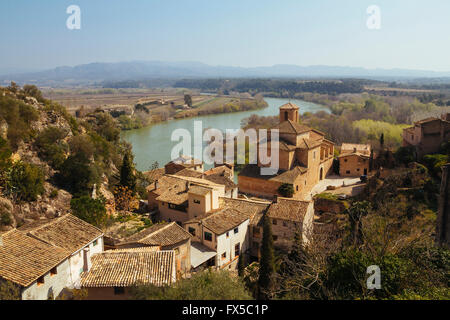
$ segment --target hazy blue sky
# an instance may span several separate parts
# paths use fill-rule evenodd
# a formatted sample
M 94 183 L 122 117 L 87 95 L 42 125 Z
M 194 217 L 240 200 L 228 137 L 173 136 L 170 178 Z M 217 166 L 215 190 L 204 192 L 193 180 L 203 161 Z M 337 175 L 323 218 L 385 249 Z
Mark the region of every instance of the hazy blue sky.
M 93 62 L 112 62 L 138 60 L 197 61 L 215 65 L 248 66 L 264 66 L 278 64 L 359 66 L 366 67 L 423 69 L 439 71 L 450 71 L 450 0 L 370 0 L 221 0 L 32 0 L 1 0 L 0 5 L 0 69 L 11 68 L 46 68 L 64 65 L 74 65 Z M 66 25 L 66 8 L 73 3 L 81 7 L 81 30 L 67 30 Z M 381 8 L 381 30 L 369 30 L 366 25 L 367 17 L 366 8 L 373 3 Z

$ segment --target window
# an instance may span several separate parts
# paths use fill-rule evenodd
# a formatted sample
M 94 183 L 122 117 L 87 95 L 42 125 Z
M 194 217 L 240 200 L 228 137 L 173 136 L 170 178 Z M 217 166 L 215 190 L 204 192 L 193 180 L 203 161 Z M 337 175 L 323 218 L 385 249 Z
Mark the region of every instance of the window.
M 179 248 L 175 248 L 174 250 L 176 255 L 179 255 L 180 252 Z
M 351 173 L 349 169 L 348 171 L 347 169 L 346 174 L 350 174 Z
M 226 232 L 226 238 L 229 238 L 229 232 Z
M 188 229 L 189 233 L 193 235 L 194 237 L 196 235 L 196 231 L 195 228 L 189 227 Z
M 213 238 L 211 233 L 207 232 L 204 232 L 204 239 L 207 241 L 212 241 Z
M 285 227 L 289 226 L 288 225 L 286 221 L 283 221 L 283 226 Z
M 296 191 L 299 191 L 299 186 L 297 185 L 296 187 Z
M 316 157 L 316 152 L 313 152 L 313 159 L 317 158 Z
M 239 256 L 240 254 L 240 243 L 239 243 L 235 245 L 235 257 Z
M 256 237 L 260 237 L 260 228 L 258 227 L 253 227 L 253 236 Z
M 39 286 L 44 284 L 45 283 L 45 279 L 43 278 L 46 276 L 41 276 L 41 277 L 37 279 L 37 285 Z
M 194 199 L 193 202 L 196 204 L 201 204 L 201 201 L 199 200 Z
M 276 241 L 277 241 L 278 237 L 279 236 L 273 235 L 273 240 Z
M 54 267 L 54 268 L 50 270 L 50 275 L 52 276 L 57 275 L 57 267 Z
M 125 288 L 121 287 L 114 287 L 114 295 L 121 295 L 125 294 Z
M 357 171 L 359 172 L 360 170 L 358 167 Z
M 93 246 L 97 246 L 98 244 L 98 240 L 96 240 L 93 242 Z
M 221 255 L 222 259 L 222 260 L 226 259 L 226 252 L 225 252 Z
M 344 162 L 348 162 L 348 159 L 344 159 Z
M 234 234 L 238 234 L 239 232 L 239 227 L 238 227 L 234 229 Z
M 275 219 L 272 220 L 273 225 L 277 225 L 277 220 Z

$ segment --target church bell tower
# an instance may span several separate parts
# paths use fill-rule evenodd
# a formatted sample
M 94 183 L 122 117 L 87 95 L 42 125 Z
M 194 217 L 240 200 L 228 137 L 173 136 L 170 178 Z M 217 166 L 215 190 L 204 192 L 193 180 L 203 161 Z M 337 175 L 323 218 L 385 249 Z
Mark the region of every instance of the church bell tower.
M 280 107 L 280 123 L 290 120 L 291 121 L 297 123 L 299 122 L 299 107 L 292 103 L 290 102 Z

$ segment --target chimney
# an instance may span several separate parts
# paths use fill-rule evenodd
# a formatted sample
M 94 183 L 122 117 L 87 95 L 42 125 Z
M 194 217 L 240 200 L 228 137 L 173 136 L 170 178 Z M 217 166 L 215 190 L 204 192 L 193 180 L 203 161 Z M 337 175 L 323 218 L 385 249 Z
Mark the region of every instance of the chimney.
M 155 182 L 155 189 L 159 189 L 159 182 L 157 179 Z

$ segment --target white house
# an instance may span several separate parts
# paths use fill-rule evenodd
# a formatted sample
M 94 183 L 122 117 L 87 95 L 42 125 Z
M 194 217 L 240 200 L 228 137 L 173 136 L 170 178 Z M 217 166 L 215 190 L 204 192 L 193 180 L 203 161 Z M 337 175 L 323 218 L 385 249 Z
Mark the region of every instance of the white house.
M 68 288 L 79 287 L 80 277 L 82 273 L 89 270 L 91 265 L 91 256 L 104 251 L 103 232 L 99 229 L 88 223 L 70 214 L 51 220 L 40 221 L 22 226 L 19 230 L 28 233 L 26 234 L 50 245 L 65 249 L 70 253 L 69 259 L 70 276 L 67 283 Z
M 24 225 L 18 230 L 16 229 L 0 234 L 0 280 L 8 280 L 18 285 L 21 289 L 21 299 L 26 300 L 45 300 L 57 297 L 65 287 L 79 286 L 81 272 L 88 271 L 91 265 L 91 255 L 103 252 L 103 232 L 97 228 L 69 214 L 52 220 L 43 220 Z

